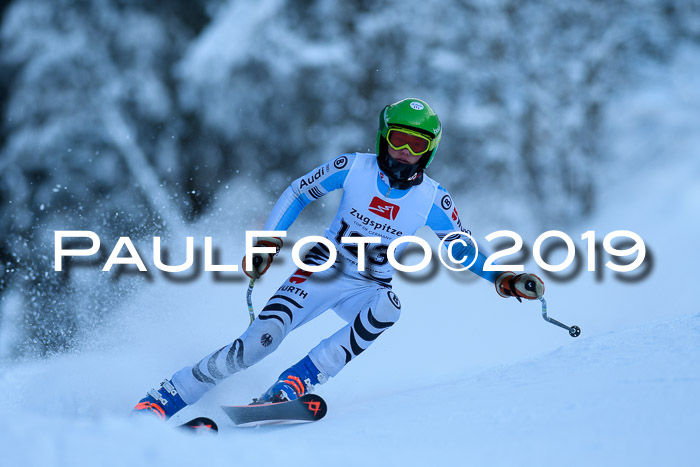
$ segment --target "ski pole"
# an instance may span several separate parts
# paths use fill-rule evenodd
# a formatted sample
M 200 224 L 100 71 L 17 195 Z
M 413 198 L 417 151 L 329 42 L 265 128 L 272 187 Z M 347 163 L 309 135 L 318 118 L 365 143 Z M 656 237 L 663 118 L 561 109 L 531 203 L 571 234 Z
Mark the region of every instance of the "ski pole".
M 255 279 L 251 277 L 248 287 L 246 297 L 249 314 L 250 317 L 250 321 L 249 325 L 252 324 L 255 318 L 255 315 L 252 302 L 252 296 L 253 288 L 255 283 Z
M 255 319 L 255 315 L 253 307 L 252 299 L 252 295 L 253 289 L 255 282 L 255 278 L 251 278 L 248 287 L 246 295 L 246 298 L 250 319 L 249 327 Z M 259 256 L 253 256 L 253 264 L 256 269 L 262 262 L 262 258 Z
M 539 298 L 542 304 L 542 315 L 544 320 L 550 323 L 565 329 L 569 332 L 570 336 L 574 337 L 578 337 L 581 333 L 581 329 L 575 325 L 570 327 L 554 319 L 547 316 L 547 305 L 546 301 L 543 296 Z

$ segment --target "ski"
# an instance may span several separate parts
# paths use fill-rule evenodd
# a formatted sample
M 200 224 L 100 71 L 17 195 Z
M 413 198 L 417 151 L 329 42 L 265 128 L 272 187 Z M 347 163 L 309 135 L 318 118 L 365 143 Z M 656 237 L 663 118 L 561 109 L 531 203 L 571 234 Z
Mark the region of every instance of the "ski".
M 214 434 L 218 433 L 218 427 L 216 423 L 211 419 L 206 417 L 198 417 L 178 426 L 178 427 L 188 431 L 192 430 L 191 431 L 199 433 L 205 433 Z
M 295 400 L 287 402 L 272 403 L 238 406 L 222 406 L 222 409 L 235 425 L 241 425 L 253 423 L 282 421 L 301 422 L 306 422 L 317 421 L 323 418 L 328 410 L 325 402 L 320 396 L 313 394 L 307 394 Z
M 277 422 L 311 422 L 320 420 L 326 415 L 327 407 L 325 402 L 319 395 L 307 394 L 298 399 L 286 402 L 233 406 L 221 406 L 223 411 L 235 425 L 252 425 Z M 199 417 L 178 426 L 181 428 L 198 432 L 209 432 L 214 433 L 218 432 L 218 426 L 212 419 L 205 417 Z

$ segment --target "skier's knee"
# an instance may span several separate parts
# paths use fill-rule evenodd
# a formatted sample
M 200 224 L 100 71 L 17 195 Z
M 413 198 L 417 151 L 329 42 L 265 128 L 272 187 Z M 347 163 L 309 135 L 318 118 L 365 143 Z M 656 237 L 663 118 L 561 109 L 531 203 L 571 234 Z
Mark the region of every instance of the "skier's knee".
M 399 319 L 401 310 L 401 305 L 399 300 L 395 293 L 391 290 L 387 289 L 384 294 L 383 292 L 378 300 L 374 310 L 372 310 L 372 316 L 376 321 L 380 323 L 382 327 L 387 327 L 395 323 Z
M 257 362 L 277 349 L 284 338 L 286 334 L 284 325 L 275 320 L 264 320 L 256 319 L 248 328 L 242 337 L 245 347 L 245 365 L 249 366 Z

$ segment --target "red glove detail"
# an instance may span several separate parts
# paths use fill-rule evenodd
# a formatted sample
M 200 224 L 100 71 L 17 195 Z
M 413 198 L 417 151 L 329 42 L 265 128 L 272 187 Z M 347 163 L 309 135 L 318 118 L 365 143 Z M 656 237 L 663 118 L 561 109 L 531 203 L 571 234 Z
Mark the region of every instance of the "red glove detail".
M 537 299 L 543 296 L 545 288 L 542 280 L 537 275 L 524 273 L 516 275 L 514 272 L 508 271 L 500 274 L 495 281 L 496 290 L 500 296 L 506 298 L 512 296 L 516 297 L 520 302 L 522 297 L 529 300 Z
M 252 279 L 259 279 L 269 268 L 272 263 L 273 259 L 280 251 L 283 245 L 282 239 L 278 237 L 261 237 L 257 239 L 256 246 L 277 248 L 275 253 L 254 253 L 252 259 L 253 267 L 251 271 L 246 271 L 246 256 L 242 259 L 243 272 Z

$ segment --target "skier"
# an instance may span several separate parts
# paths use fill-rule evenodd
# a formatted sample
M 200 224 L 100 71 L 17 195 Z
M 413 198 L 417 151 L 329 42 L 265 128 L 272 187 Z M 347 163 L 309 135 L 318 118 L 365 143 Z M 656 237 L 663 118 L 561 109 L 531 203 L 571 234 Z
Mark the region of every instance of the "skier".
M 311 273 L 298 268 L 269 300 L 257 318 L 238 339 L 210 354 L 194 365 L 183 368 L 148 393 L 135 407 L 136 411 L 152 412 L 165 420 L 186 406 L 194 403 L 222 380 L 256 363 L 274 351 L 288 333 L 331 308 L 349 324 L 315 346 L 302 360 L 288 368 L 254 403 L 282 402 L 296 399 L 313 390 L 315 385 L 324 383 L 365 350 L 400 317 L 401 304 L 391 285 L 393 269 L 387 258 L 388 245 L 398 237 L 414 234 L 418 228 L 427 225 L 442 239 L 451 234 L 449 242 L 458 237 L 454 232 L 465 232 L 451 197 L 445 189 L 424 173 L 434 158 L 442 135 L 440 119 L 427 103 L 419 99 L 408 98 L 387 106 L 380 113 L 376 144 L 376 155 L 359 153 L 341 155 L 292 182 L 276 203 L 264 227 L 266 231 L 286 231 L 306 205 L 334 190 L 343 188 L 343 195 L 336 216 L 324 234 L 338 252 L 337 259 L 328 270 Z M 503 297 L 535 299 L 544 295 L 544 283 L 534 274 L 497 273 L 483 270 L 485 255 L 480 251 L 471 271 L 494 283 L 498 294 Z M 275 253 L 255 254 L 247 276 L 257 279 L 267 271 L 284 242 L 278 237 L 257 238 L 257 246 L 275 247 Z M 321 265 L 329 259 L 330 250 L 319 242 L 305 255 L 304 264 Z M 474 245 L 455 242 L 452 256 L 468 263 L 474 258 Z M 360 244 L 342 243 L 344 237 L 375 237 L 374 243 Z M 405 243 L 395 250 L 398 256 Z M 243 266 L 246 271 L 247 260 L 244 256 Z

